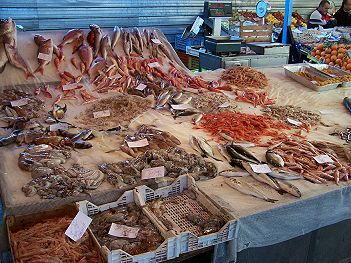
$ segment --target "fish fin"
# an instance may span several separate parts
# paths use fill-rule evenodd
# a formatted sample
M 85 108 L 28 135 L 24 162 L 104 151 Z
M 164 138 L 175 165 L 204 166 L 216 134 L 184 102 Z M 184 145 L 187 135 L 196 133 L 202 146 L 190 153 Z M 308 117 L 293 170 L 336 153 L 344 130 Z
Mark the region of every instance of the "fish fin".
M 44 72 L 44 68 L 41 66 L 39 66 L 34 72 L 34 74 L 39 72 L 39 74 L 40 72 L 42 76 Z
M 276 190 L 280 195 L 284 195 L 282 194 L 287 193 L 285 190 L 281 189 L 277 190 Z

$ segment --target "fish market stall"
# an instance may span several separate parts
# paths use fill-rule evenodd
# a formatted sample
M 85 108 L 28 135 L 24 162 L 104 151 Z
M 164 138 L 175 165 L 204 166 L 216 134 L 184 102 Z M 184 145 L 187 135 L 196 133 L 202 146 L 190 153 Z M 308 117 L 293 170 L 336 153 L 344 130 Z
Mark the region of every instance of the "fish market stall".
M 16 32 L 13 20 L 1 20 L 0 79 L 0 133 L 0 184 L 11 248 L 15 262 L 31 259 L 52 260 L 63 257 L 94 262 L 159 262 L 181 258 L 188 253 L 214 246 L 217 263 L 235 260 L 237 253 L 245 249 L 280 243 L 351 217 L 349 179 L 351 174 L 349 144 L 351 138 L 347 121 L 350 116 L 351 102 L 346 97 L 350 96 L 347 83 L 350 76 L 347 71 L 336 71 L 332 67 L 311 68 L 306 65 L 266 68 L 259 71 L 253 68 L 240 66 L 193 74 L 184 66 L 167 40 L 159 30 L 152 28 L 102 29 L 97 25 L 91 25 L 89 30 L 73 29 L 69 31 Z M 40 250 L 40 238 L 48 244 L 47 250 Z M 22 239 L 27 234 L 30 241 Z

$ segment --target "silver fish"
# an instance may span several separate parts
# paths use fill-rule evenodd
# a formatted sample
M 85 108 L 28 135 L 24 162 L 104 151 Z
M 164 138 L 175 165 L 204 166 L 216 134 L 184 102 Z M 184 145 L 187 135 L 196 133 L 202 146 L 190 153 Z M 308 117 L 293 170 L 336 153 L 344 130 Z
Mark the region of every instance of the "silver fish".
M 246 156 L 246 157 L 255 161 L 259 163 L 261 163 L 261 161 L 254 155 L 250 152 L 244 147 L 238 144 L 232 144 L 231 147 L 233 147 L 234 150 L 240 154 Z
M 214 156 L 213 150 L 211 146 L 207 141 L 207 140 L 201 137 L 196 137 L 194 136 L 199 146 L 205 155 L 210 157 L 218 161 L 222 161 Z
M 242 162 L 242 165 L 247 172 L 256 180 L 260 182 L 268 185 L 279 192 L 280 190 L 279 186 L 267 175 L 262 173 L 261 174 L 257 174 L 254 172 L 249 164 L 245 162 Z
M 300 198 L 302 195 L 299 189 L 295 186 L 291 184 L 286 181 L 281 181 L 277 179 L 272 178 L 279 187 L 279 188 L 288 193 L 296 197 Z
M 189 139 L 189 145 L 197 152 L 202 155 L 203 155 L 203 151 L 201 149 L 195 136 L 190 136 Z
M 249 173 L 240 171 L 229 170 L 225 170 L 220 172 L 219 171 L 219 175 L 225 177 L 246 177 L 250 175 Z
M 194 124 L 196 124 L 200 122 L 203 116 L 203 114 L 201 113 L 196 114 L 194 117 L 193 115 L 192 122 Z
M 111 44 L 112 50 L 114 50 L 121 35 L 121 29 L 117 26 L 115 26 L 113 32 L 112 42 Z
M 175 119 L 182 116 L 190 116 L 196 114 L 200 113 L 199 112 L 199 111 L 192 109 L 187 109 L 185 110 L 180 110 L 176 111 L 176 112 L 173 117 Z
M 227 145 L 226 148 L 227 151 L 230 156 L 234 159 L 241 159 L 241 160 L 253 163 L 259 163 L 257 162 L 256 161 L 249 158 L 237 152 L 233 147 L 233 145 Z
M 108 54 L 110 50 L 111 52 L 111 41 L 109 35 L 105 34 L 101 40 L 100 48 L 100 52 L 103 58 L 105 59 L 107 58 L 107 54 Z
M 181 92 L 177 92 L 173 94 L 175 95 L 172 96 L 172 100 L 178 100 L 182 97 L 183 93 Z
M 275 152 L 271 150 L 267 150 L 266 155 L 267 163 L 268 161 L 271 165 L 279 167 L 284 167 L 284 161 L 282 157 L 278 154 Z
M 138 28 L 134 29 L 136 30 L 136 36 L 139 42 L 139 47 L 141 51 L 142 53 L 144 49 L 144 43 L 143 38 L 141 34 L 141 33 Z
M 104 69 L 106 64 L 106 59 L 105 61 L 102 57 L 98 57 L 96 58 L 95 58 L 90 67 L 88 71 L 88 73 L 90 77 L 91 81 L 92 80 L 96 79 L 94 78 L 100 73 L 98 72 Z
M 10 63 L 14 66 L 24 71 L 26 75 L 26 79 L 29 77 L 33 77 L 33 75 L 30 70 L 27 64 L 20 54 L 19 54 L 17 49 L 6 43 L 5 46 L 5 50 Z
M 231 162 L 231 158 L 228 153 L 226 149 L 226 147 L 227 146 L 220 144 L 217 145 L 218 150 L 223 157 L 229 162 Z
M 189 98 L 185 98 L 183 99 L 181 98 L 177 99 L 173 98 L 173 101 L 177 104 L 188 104 L 192 101 L 192 97 L 187 97 Z
M 300 175 L 291 173 L 292 172 L 282 171 L 273 171 L 267 174 L 269 175 L 269 176 L 277 179 L 286 180 L 295 180 L 302 179 L 304 178 Z
M 5 48 L 3 43 L 0 43 L 0 73 L 2 73 L 3 72 L 8 61 L 8 58 L 6 54 Z
M 6 19 L 0 19 L 0 37 L 13 31 L 14 29 L 13 24 L 14 20 L 13 22 L 12 18 L 8 18 Z
M 157 102 L 156 107 L 156 108 L 160 108 L 166 105 L 166 104 L 169 100 L 171 96 L 170 93 L 165 94 L 162 98 L 159 98 L 161 99 Z
M 248 183 L 239 180 L 235 178 L 225 178 L 225 183 L 229 186 L 244 194 L 253 196 L 257 198 L 262 199 L 268 202 L 275 203 L 273 202 L 279 201 L 274 199 L 269 198 L 266 196 L 260 191 L 259 190 Z

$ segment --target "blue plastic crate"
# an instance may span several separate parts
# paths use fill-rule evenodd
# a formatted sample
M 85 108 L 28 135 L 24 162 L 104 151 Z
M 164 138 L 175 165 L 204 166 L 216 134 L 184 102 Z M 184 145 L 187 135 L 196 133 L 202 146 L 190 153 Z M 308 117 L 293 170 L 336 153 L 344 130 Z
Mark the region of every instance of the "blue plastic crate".
M 204 37 L 198 36 L 194 37 L 182 38 L 182 34 L 178 34 L 175 38 L 175 48 L 178 50 L 186 51 L 186 47 L 189 46 L 203 46 L 204 44 Z

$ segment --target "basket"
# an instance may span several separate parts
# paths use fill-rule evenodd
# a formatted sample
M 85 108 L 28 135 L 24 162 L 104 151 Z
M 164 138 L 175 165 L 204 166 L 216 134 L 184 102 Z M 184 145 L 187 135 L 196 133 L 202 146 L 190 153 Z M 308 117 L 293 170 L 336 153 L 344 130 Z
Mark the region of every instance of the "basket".
M 182 38 L 182 34 L 177 34 L 175 37 L 175 49 L 185 51 L 187 46 L 203 46 L 204 44 L 204 38 L 199 36 L 194 37 Z
M 172 233 L 168 231 L 160 231 L 165 240 L 156 250 L 144 253 L 137 255 L 131 255 L 120 249 L 116 250 L 109 250 L 106 246 L 102 246 L 99 244 L 101 252 L 105 257 L 109 263 L 134 263 L 138 262 L 149 263 L 153 263 L 162 262 L 168 260 L 173 259 L 179 256 L 178 250 L 178 238 Z M 105 204 L 98 206 L 88 201 L 82 201 L 77 203 L 80 211 L 84 213 L 89 216 L 105 211 L 111 208 L 114 208 L 124 206 L 130 203 L 134 203 L 138 204 L 135 199 L 135 195 L 133 189 L 125 192 L 117 201 Z M 92 231 L 89 229 L 94 238 L 96 239 Z M 96 240 L 97 244 L 99 242 Z
M 153 217 L 153 221 L 162 232 L 168 229 L 146 204 L 149 202 L 161 198 L 167 200 L 173 199 L 172 203 L 164 206 L 165 211 L 163 215 L 175 223 L 173 232 L 178 235 L 179 241 L 179 253 L 186 253 L 211 246 L 234 239 L 235 222 L 233 217 L 229 215 L 221 208 L 217 206 L 203 193 L 199 190 L 195 183 L 195 180 L 190 176 L 185 175 L 181 176 L 169 186 L 157 189 L 155 191 L 146 186 L 141 186 L 136 188 L 136 192 L 141 205 L 146 213 Z M 217 232 L 205 235 L 201 235 L 191 224 L 186 222 L 180 214 L 189 213 L 189 209 L 198 213 L 202 213 L 199 209 L 203 211 L 202 207 L 206 207 L 211 214 L 216 214 L 228 222 Z M 185 189 L 192 189 L 196 194 L 196 201 L 189 198 L 188 199 L 181 194 Z M 188 205 L 184 206 L 185 201 Z

